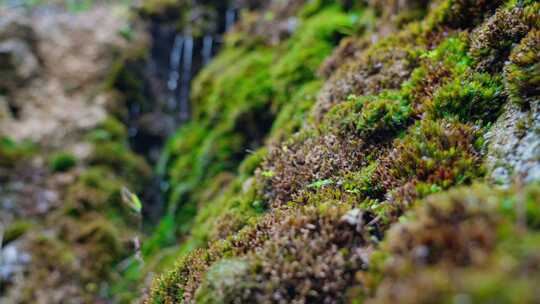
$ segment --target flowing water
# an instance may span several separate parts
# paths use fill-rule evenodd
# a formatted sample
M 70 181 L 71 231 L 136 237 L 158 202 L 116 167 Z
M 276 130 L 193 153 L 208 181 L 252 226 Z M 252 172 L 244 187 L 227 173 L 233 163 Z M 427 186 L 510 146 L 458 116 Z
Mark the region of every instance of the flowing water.
M 223 34 L 232 28 L 237 20 L 238 9 L 233 6 L 223 10 L 215 17 L 216 29 L 197 36 L 191 35 L 190 29 L 186 28 L 179 31 L 174 24 L 161 21 L 152 22 L 149 29 L 152 37 L 152 44 L 150 53 L 143 66 L 142 76 L 144 85 L 145 104 L 133 103 L 129 105 L 129 133 L 132 145 L 139 154 L 145 155 L 151 163 L 156 164 L 159 159 L 163 145 L 169 136 L 181 125 L 189 121 L 191 112 L 190 99 L 190 89 L 192 80 L 203 67 L 210 63 L 213 56 L 218 52 L 223 40 Z M 158 219 L 162 212 L 164 203 L 162 193 L 167 190 L 167 185 L 162 172 L 157 175 L 154 183 L 143 196 L 145 200 L 149 219 Z

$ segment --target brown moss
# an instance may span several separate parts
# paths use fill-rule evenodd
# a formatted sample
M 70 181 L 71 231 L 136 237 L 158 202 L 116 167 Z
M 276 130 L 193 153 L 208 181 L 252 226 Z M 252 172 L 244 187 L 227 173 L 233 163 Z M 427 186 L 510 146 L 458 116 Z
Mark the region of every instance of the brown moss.
M 371 296 L 365 303 L 393 303 L 397 300 L 401 303 L 428 303 L 451 300 L 463 296 L 475 303 L 497 299 L 505 303 L 534 302 L 539 298 L 530 288 L 530 282 L 538 282 L 538 244 L 534 244 L 538 238 L 538 234 L 532 230 L 525 232 L 515 221 L 519 210 L 515 208 L 520 204 L 534 209 L 538 208 L 538 190 L 533 186 L 508 192 L 497 190 L 481 185 L 477 185 L 470 188 L 461 188 L 445 194 L 432 196 L 420 203 L 402 222 L 391 228 L 379 252 L 372 257 L 372 265 L 383 273 L 376 274 L 371 279 L 383 278 L 372 298 Z
M 524 19 L 524 10 L 520 7 L 515 7 L 511 9 L 500 9 L 472 33 L 470 54 L 477 62 L 477 68 L 483 71 L 500 72 L 514 44 L 518 42 L 526 35 L 529 30 L 529 26 Z
M 174 271 L 168 274 L 155 283 L 150 303 L 169 303 L 192 302 L 197 293 L 197 301 L 205 299 L 210 302 L 228 299 L 247 301 L 271 301 L 277 293 L 284 301 L 301 300 L 314 300 L 318 298 L 339 298 L 343 289 L 354 281 L 354 274 L 363 264 L 360 251 L 354 249 L 364 244 L 369 235 L 362 231 L 361 226 L 343 220 L 343 216 L 351 209 L 350 205 L 334 201 L 320 206 L 310 205 L 299 209 L 293 208 L 277 209 L 266 215 L 257 222 L 243 229 L 237 234 L 225 240 L 212 243 L 207 250 L 196 250 L 180 261 Z M 222 258 L 243 257 L 249 267 L 249 271 L 237 273 L 231 278 L 220 279 L 234 279 L 234 285 L 227 284 L 227 290 L 216 290 L 216 286 L 204 280 L 212 279 L 220 265 L 211 266 Z M 205 274 L 210 268 L 210 276 L 205 278 Z M 220 298 L 215 297 L 216 292 L 220 294 Z M 298 262 L 291 264 L 291 259 Z
M 399 89 L 402 83 L 409 78 L 411 72 L 417 65 L 417 59 L 418 53 L 411 43 L 416 35 L 410 32 L 406 32 L 384 40 L 374 45 L 363 52 L 359 59 L 341 66 L 325 84 L 320 93 L 316 104 L 313 110 L 314 115 L 319 121 L 323 118 L 325 113 L 329 111 L 335 104 L 345 101 L 349 95 L 373 95 L 378 93 L 383 90 Z
M 445 27 L 454 28 L 464 28 L 471 27 L 480 23 L 486 15 L 490 15 L 499 6 L 505 2 L 502 0 L 445 0 L 439 2 L 437 7 L 425 18 L 429 28 L 438 28 L 438 30 Z
M 418 123 L 412 127 L 409 134 L 402 139 L 396 139 L 395 148 L 387 155 L 381 159 L 378 167 L 375 171 L 372 182 L 381 186 L 386 191 L 392 191 L 397 204 L 409 203 L 418 197 L 426 194 L 422 184 L 428 184 L 427 191 L 432 187 L 446 189 L 453 185 L 470 182 L 475 178 L 482 175 L 481 162 L 477 148 L 475 144 L 481 133 L 475 126 L 448 121 L 431 121 L 427 120 Z
M 365 157 L 362 153 L 363 142 L 354 138 L 343 138 L 330 134 L 310 137 L 272 149 L 263 164 L 262 169 L 257 172 L 257 179 L 263 184 L 263 198 L 274 206 L 278 206 L 287 202 L 297 195 L 308 185 L 318 180 L 328 179 L 340 172 L 350 171 L 362 165 Z
M 272 215 L 272 227 L 268 232 L 268 240 L 263 243 L 261 248 L 248 254 L 245 259 L 251 269 L 238 275 L 229 289 L 219 291 L 225 294 L 224 299 L 232 299 L 243 302 L 294 302 L 325 303 L 345 298 L 344 289 L 355 281 L 354 273 L 364 266 L 361 247 L 367 242 L 359 227 L 342 219 L 350 207 L 346 205 L 326 204 L 317 207 L 309 206 L 295 210 L 279 211 Z M 218 291 L 208 290 L 204 285 L 198 293 L 198 299 L 208 299 Z
M 369 45 L 369 41 L 366 39 L 359 39 L 355 37 L 346 37 L 340 42 L 339 46 L 335 48 L 331 56 L 328 57 L 323 63 L 319 69 L 318 74 L 323 76 L 327 78 L 331 76 L 335 71 L 343 65 L 357 59 L 360 55 Z

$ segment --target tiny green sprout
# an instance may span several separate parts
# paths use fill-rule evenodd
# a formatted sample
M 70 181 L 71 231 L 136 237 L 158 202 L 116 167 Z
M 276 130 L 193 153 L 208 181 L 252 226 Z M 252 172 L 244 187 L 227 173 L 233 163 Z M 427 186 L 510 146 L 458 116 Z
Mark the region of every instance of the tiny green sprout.
M 319 189 L 325 186 L 333 184 L 333 181 L 330 179 L 326 179 L 322 180 L 318 180 L 308 185 L 308 188 L 312 188 Z
M 142 205 L 141 201 L 138 197 L 137 195 L 133 194 L 130 190 L 123 186 L 122 191 L 122 200 L 124 204 L 128 206 L 131 210 L 138 214 L 140 214 L 142 209 Z
M 274 177 L 275 175 L 275 173 L 274 172 L 270 170 L 265 170 L 267 171 L 264 171 L 261 173 L 263 177 L 270 178 Z

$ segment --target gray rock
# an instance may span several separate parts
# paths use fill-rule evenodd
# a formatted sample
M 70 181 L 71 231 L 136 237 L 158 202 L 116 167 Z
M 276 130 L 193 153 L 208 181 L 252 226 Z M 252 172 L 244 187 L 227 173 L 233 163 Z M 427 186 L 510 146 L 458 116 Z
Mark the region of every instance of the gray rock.
M 7 11 L 0 11 L 0 41 L 3 40 L 17 38 L 27 41 L 34 41 L 34 34 L 29 19 L 25 15 L 21 13 L 16 10 L 11 10 Z
M 0 282 L 7 281 L 11 278 L 18 273 L 23 271 L 24 267 L 31 261 L 31 256 L 27 252 L 20 250 L 16 244 L 10 244 L 5 247 L 0 249 Z
M 510 103 L 507 105 L 503 113 L 486 135 L 486 139 L 488 143 L 488 150 L 486 163 L 488 171 L 488 177 L 493 183 L 504 185 L 508 185 L 517 178 L 526 183 L 536 181 L 540 181 L 540 100 L 532 101 L 530 110 L 526 111 L 521 110 L 517 105 Z
M 9 89 L 16 87 L 36 74 L 39 66 L 38 61 L 32 52 L 30 46 L 22 40 L 18 39 L 11 39 L 0 42 L 0 88 Z

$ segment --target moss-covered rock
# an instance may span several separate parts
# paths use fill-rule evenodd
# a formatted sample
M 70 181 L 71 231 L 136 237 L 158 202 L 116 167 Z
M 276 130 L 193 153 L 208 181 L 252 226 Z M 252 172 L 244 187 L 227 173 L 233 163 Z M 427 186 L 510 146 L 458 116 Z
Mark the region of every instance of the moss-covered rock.
M 300 19 L 300 23 L 294 34 L 277 45 L 256 44 L 240 42 L 233 48 L 234 33 L 229 34 L 227 46 L 215 60 L 199 74 L 194 82 L 192 100 L 194 111 L 193 121 L 183 126 L 169 143 L 164 158 L 169 167 L 168 173 L 171 183 L 169 210 L 177 215 L 183 224 L 180 233 L 185 233 L 202 202 L 208 199 L 204 194 L 209 187 L 213 187 L 212 179 L 221 176 L 223 172 L 235 173 L 243 159 L 248 155 L 246 151 L 259 149 L 266 139 L 278 141 L 300 129 L 320 85 L 316 78 L 316 72 L 320 64 L 331 51 L 340 36 L 344 35 L 353 26 L 354 18 L 335 5 L 323 4 L 321 9 Z M 235 182 L 237 189 L 245 180 Z M 281 113 L 274 124 L 277 113 Z
M 540 31 L 537 29 L 532 29 L 527 35 L 513 51 L 510 56 L 510 61 L 505 68 L 505 76 L 507 89 L 513 101 L 523 106 L 528 106 L 528 98 L 537 98 L 539 94 L 540 72 L 539 60 L 540 38 Z
M 365 277 L 365 283 L 372 279 L 381 280 L 373 296 L 368 298 L 366 303 L 391 303 L 397 300 L 404 303 L 430 303 L 434 301 L 451 302 L 461 298 L 474 302 L 479 302 L 496 300 L 505 303 L 516 303 L 523 301 L 532 303 L 538 300 L 538 295 L 530 286 L 539 280 L 537 269 L 539 261 L 535 242 L 538 238 L 537 223 L 539 203 L 537 184 L 523 189 L 516 188 L 511 191 L 498 191 L 482 185 L 477 185 L 471 188 L 462 188 L 451 191 L 447 194 L 435 195 L 422 202 L 402 220 L 402 224 L 398 224 L 391 228 L 380 250 L 372 256 L 373 264 L 372 277 Z
M 36 153 L 36 146 L 29 141 L 19 143 L 13 140 L 8 137 L 0 137 L 0 166 L 9 168 L 15 166 L 19 162 L 23 160 L 27 159 Z
M 511 303 L 523 298 L 533 303 L 538 297 L 530 288 L 538 279 L 536 247 L 537 186 L 520 186 L 535 180 L 536 144 L 537 107 L 536 93 L 537 4 L 533 1 L 388 1 L 348 2 L 338 6 L 325 1 L 272 3 L 263 11 L 248 12 L 227 39 L 221 54 L 198 76 L 193 89 L 194 118 L 169 142 L 160 167 L 171 183 L 168 214 L 144 253 L 152 257 L 163 246 L 174 246 L 176 234 L 182 237 L 170 256 L 179 255 L 176 266 L 160 265 L 171 270 L 154 281 L 147 303 L 284 303 L 385 302 L 486 301 L 496 298 Z M 505 185 L 514 187 L 506 192 L 487 185 L 452 189 L 484 181 L 493 173 L 492 158 L 517 164 L 515 151 L 525 151 L 527 160 L 518 174 L 509 173 Z M 523 134 L 523 138 L 512 142 L 512 151 L 500 150 L 502 136 Z M 280 27 L 286 19 L 299 23 L 290 31 Z M 506 116 L 519 117 L 520 127 L 507 127 L 515 121 Z M 511 282 L 507 269 L 519 279 Z M 532 274 L 522 270 L 532 264 Z M 521 171 L 533 172 L 532 179 Z

